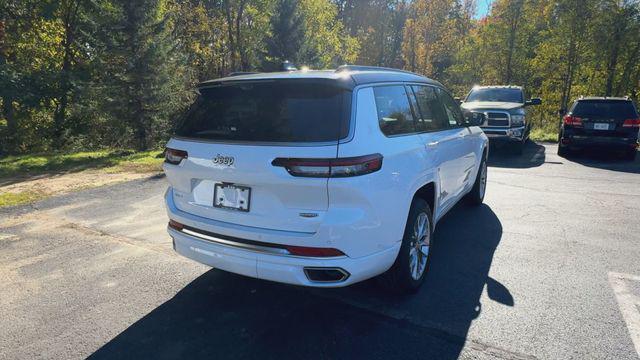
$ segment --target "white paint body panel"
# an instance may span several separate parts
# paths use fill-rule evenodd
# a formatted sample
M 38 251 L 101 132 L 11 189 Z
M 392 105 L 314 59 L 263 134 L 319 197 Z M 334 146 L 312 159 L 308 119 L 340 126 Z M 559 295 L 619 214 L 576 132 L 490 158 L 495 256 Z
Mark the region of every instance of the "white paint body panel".
M 223 144 L 172 139 L 167 147 L 188 151 L 189 157 L 179 165 L 164 165 L 170 187 L 165 197 L 169 217 L 188 226 L 221 235 L 273 244 L 334 248 L 344 252 L 344 257 L 326 259 L 283 256 L 255 252 L 204 241 L 170 229 L 177 252 L 194 260 L 225 270 L 249 276 L 287 283 L 309 286 L 344 286 L 379 275 L 390 268 L 398 254 L 412 200 L 416 192 L 426 184 L 433 183 L 436 195 L 434 201 L 434 222 L 439 219 L 470 190 L 475 180 L 488 139 L 478 127 L 456 128 L 435 132 L 388 137 L 380 131 L 372 85 L 353 89 L 351 138 L 336 145 L 314 146 L 258 146 Z M 352 157 L 377 153 L 383 154 L 383 165 L 379 171 L 361 176 L 329 179 L 293 177 L 283 168 L 271 166 L 272 160 L 279 157 L 315 158 Z M 250 212 L 243 212 L 214 208 L 208 199 L 213 197 L 213 185 L 217 182 L 227 182 L 252 187 Z M 351 273 L 347 281 L 330 284 L 311 282 L 304 276 L 303 267 L 340 267 Z M 236 157 L 233 167 L 217 167 L 211 161 L 217 154 Z M 316 213 L 316 217 L 304 218 L 299 213 Z

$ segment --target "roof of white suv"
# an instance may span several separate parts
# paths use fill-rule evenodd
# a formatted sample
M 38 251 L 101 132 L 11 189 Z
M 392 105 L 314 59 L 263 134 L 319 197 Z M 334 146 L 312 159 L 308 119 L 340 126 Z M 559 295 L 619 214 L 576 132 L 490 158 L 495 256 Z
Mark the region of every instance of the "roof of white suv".
M 217 85 L 223 83 L 242 81 L 269 80 L 280 79 L 311 79 L 334 80 L 343 86 L 351 89 L 356 86 L 365 84 L 387 82 L 405 82 L 424 83 L 443 87 L 439 82 L 417 74 L 406 71 L 394 69 L 374 67 L 344 65 L 335 70 L 301 70 L 282 72 L 256 73 L 243 73 L 203 82 L 198 87 L 206 87 L 210 85 Z

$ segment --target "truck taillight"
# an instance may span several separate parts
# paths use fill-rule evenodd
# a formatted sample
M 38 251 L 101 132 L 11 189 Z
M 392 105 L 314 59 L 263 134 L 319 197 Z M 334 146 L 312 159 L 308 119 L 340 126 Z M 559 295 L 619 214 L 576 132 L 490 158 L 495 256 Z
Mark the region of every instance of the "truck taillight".
M 565 125 L 569 125 L 579 127 L 583 126 L 582 125 L 582 120 L 580 117 L 576 117 L 571 115 L 566 115 L 563 117 L 563 121 Z
M 180 164 L 182 160 L 188 157 L 188 155 L 187 151 L 174 149 L 170 148 L 166 148 L 165 151 L 165 162 L 171 164 L 176 165 Z
M 319 159 L 281 158 L 277 158 L 272 161 L 272 166 L 283 167 L 292 175 L 299 177 L 319 177 L 323 178 L 334 177 L 347 177 L 365 175 L 380 170 L 383 158 L 382 154 L 372 154 L 364 156 L 343 158 L 327 159 Z
M 637 119 L 629 119 L 625 120 L 622 126 L 625 127 L 640 127 L 640 118 L 635 118 Z

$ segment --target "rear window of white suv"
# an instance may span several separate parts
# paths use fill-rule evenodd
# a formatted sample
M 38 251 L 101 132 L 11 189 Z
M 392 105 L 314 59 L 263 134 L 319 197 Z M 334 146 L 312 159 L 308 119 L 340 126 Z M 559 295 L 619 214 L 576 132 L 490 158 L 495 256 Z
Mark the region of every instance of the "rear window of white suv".
M 176 130 L 176 135 L 181 137 L 225 141 L 264 142 L 330 142 L 342 139 L 348 135 L 349 125 L 349 106 L 350 92 L 337 86 L 325 83 L 293 81 L 261 81 L 259 82 L 239 82 L 200 89 L 200 95 L 184 116 Z

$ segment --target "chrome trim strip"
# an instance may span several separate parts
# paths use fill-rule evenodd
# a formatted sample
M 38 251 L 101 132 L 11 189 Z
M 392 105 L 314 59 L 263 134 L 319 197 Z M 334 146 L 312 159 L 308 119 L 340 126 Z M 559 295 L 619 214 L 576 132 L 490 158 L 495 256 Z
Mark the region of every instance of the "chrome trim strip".
M 325 260 L 339 259 L 347 257 L 345 255 L 341 256 L 323 257 L 314 257 L 293 255 L 286 249 L 282 248 L 243 243 L 225 239 L 223 239 L 200 233 L 189 229 L 178 230 L 174 228 L 168 227 L 168 230 L 181 234 L 191 236 L 198 239 L 214 243 L 225 246 L 229 246 L 260 253 L 304 259 Z
M 482 113 L 485 115 L 485 122 L 484 126 L 489 128 L 489 125 L 488 125 L 490 117 L 489 118 L 489 113 L 497 113 L 506 115 L 506 118 L 508 122 L 508 125 L 504 126 L 496 126 L 494 125 L 491 127 L 508 128 L 511 126 L 511 115 L 509 112 L 498 110 L 486 110 Z
M 218 238 L 207 235 L 194 231 L 187 229 L 183 229 L 179 232 L 189 235 L 205 240 L 216 243 L 236 247 L 241 248 L 252 251 L 272 254 L 279 255 L 290 255 L 289 251 L 285 249 L 279 248 L 262 246 L 250 244 L 241 243 L 233 241 Z

